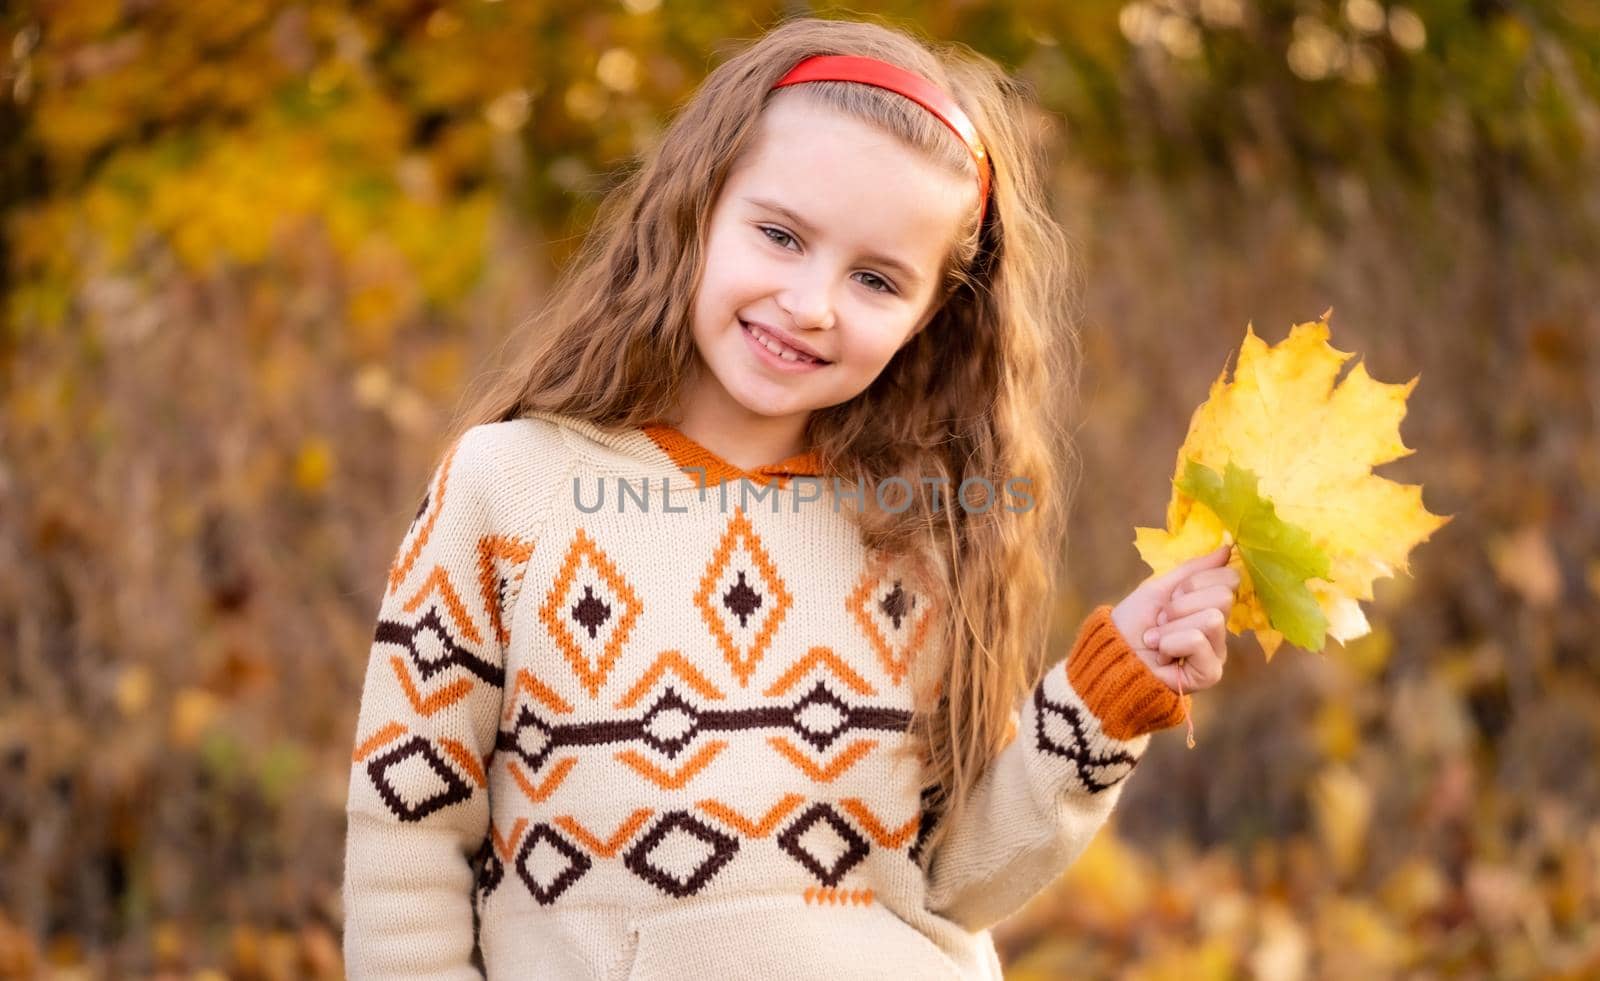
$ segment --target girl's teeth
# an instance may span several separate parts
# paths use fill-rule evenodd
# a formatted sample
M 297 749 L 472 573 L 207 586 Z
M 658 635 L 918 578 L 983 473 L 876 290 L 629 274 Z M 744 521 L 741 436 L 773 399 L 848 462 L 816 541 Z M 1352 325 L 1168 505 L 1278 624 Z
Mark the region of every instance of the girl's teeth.
M 801 357 L 784 347 L 759 330 L 752 328 L 759 342 L 765 347 L 784 360 L 794 362 L 802 361 L 811 362 L 815 360 L 809 357 Z

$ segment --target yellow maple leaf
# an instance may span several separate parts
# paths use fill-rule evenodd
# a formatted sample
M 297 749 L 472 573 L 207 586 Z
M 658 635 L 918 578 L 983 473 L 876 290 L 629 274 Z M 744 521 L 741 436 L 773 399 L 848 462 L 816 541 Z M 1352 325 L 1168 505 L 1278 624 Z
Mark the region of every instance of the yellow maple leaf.
M 1254 474 L 1261 503 L 1290 531 L 1326 556 L 1328 575 L 1303 581 L 1326 622 L 1326 632 L 1343 643 L 1369 632 L 1360 601 L 1371 600 L 1374 579 L 1409 572 L 1407 553 L 1453 517 L 1430 514 L 1422 504 L 1421 485 L 1403 485 L 1371 473 L 1373 467 L 1414 453 L 1402 443 L 1399 432 L 1408 397 L 1421 375 L 1399 384 L 1378 383 L 1358 361 L 1336 388 L 1334 382 L 1352 353 L 1339 351 L 1328 344 L 1330 308 L 1319 320 L 1294 325 L 1285 341 L 1270 347 L 1249 326 L 1230 382 L 1226 363 L 1192 418 L 1186 439 L 1178 452 L 1165 528 L 1135 528 L 1135 547 L 1156 575 L 1235 539 L 1222 516 L 1178 487 L 1191 461 L 1220 474 L 1232 465 Z M 1235 549 L 1229 563 L 1240 573 L 1241 585 L 1227 626 L 1233 634 L 1253 629 L 1269 661 L 1285 637 L 1273 626 L 1258 590 L 1272 584 L 1253 582 L 1243 549 Z

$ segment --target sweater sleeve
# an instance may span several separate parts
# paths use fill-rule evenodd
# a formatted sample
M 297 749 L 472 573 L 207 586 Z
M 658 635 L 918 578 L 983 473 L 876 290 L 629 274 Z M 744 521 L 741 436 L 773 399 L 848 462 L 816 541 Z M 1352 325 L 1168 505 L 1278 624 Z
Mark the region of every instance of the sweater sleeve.
M 348 978 L 476 979 L 482 976 L 472 960 L 475 943 L 472 859 L 484 842 L 490 820 L 487 775 L 496 738 L 505 671 L 506 621 L 531 547 L 496 530 L 489 488 L 495 480 L 482 431 L 474 428 L 447 450 L 389 569 L 373 635 L 361 697 L 349 785 L 344 883 L 344 952 Z
M 1147 747 L 1152 732 L 1184 721 L 1191 696 L 1177 696 L 1144 665 L 1113 624 L 1110 605 L 1101 605 L 1084 622 L 1066 661 L 1049 669 L 1020 709 L 1016 734 L 981 777 L 963 812 L 945 818 L 956 821 L 929 859 L 928 908 L 974 931 L 985 929 L 1012 914 L 1057 877 L 1079 856 L 1112 811 L 1123 785 Z

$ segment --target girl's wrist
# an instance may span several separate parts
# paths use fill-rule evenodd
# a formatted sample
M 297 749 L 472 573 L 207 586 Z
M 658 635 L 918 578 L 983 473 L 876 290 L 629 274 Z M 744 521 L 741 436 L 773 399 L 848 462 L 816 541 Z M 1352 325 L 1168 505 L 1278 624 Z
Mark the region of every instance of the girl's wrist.
M 1096 608 L 1083 623 L 1068 662 L 1068 678 L 1079 696 L 1100 721 L 1107 735 L 1124 740 L 1181 723 L 1188 713 L 1189 696 L 1180 696 L 1157 677 L 1115 623 L 1110 605 L 1103 605 Z

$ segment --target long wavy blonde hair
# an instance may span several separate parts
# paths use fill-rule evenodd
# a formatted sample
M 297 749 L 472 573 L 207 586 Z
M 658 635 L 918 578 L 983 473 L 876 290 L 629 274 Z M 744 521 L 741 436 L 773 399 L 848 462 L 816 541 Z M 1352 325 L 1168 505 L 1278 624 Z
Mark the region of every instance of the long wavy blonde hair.
M 584 244 L 543 306 L 512 339 L 524 348 L 508 369 L 496 372 L 453 427 L 454 436 L 479 423 L 511 420 L 535 409 L 580 417 L 603 427 L 630 427 L 671 417 L 698 363 L 690 322 L 713 206 L 730 172 L 755 141 L 761 111 L 775 97 L 804 98 L 878 127 L 941 166 L 976 181 L 976 168 L 965 146 L 936 117 L 895 93 L 851 82 L 815 82 L 771 92 L 772 85 L 801 59 L 821 53 L 874 57 L 919 73 L 950 92 L 977 127 L 994 167 L 990 205 L 981 229 L 974 209 L 946 262 L 943 306 L 862 394 L 812 414 L 805 436 L 830 475 L 871 488 L 896 475 L 917 489 L 908 507 L 894 514 L 869 504 L 851 511 L 865 546 L 900 558 L 941 612 L 919 665 L 911 744 L 926 766 L 922 855 L 932 854 L 950 823 L 937 817 L 961 809 L 984 770 L 1014 734 L 1015 709 L 1043 672 L 1052 598 L 1059 578 L 1075 457 L 1066 416 L 1076 402 L 1077 342 L 1068 246 L 1047 205 L 1044 145 L 1027 88 L 965 46 L 935 44 L 873 21 L 788 19 L 716 67 L 674 118 L 654 150 L 607 196 Z M 1014 510 L 1019 500 L 969 495 L 966 507 L 952 506 L 948 492 L 977 477 L 999 490 L 1015 476 L 1027 477 L 1033 506 Z M 939 501 L 924 479 L 943 478 L 946 494 Z

